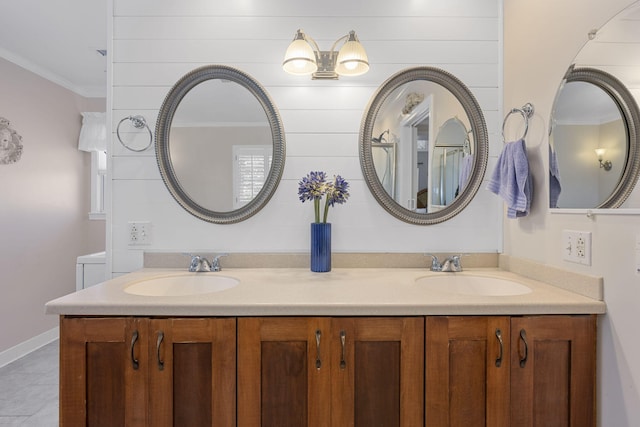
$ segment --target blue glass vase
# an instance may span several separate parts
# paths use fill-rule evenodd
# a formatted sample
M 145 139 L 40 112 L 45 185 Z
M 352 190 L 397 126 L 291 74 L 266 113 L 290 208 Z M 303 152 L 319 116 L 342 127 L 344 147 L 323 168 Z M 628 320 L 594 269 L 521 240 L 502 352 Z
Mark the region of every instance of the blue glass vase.
M 311 271 L 316 272 L 327 272 L 331 271 L 331 223 L 311 223 L 311 252 L 310 256 L 311 266 Z

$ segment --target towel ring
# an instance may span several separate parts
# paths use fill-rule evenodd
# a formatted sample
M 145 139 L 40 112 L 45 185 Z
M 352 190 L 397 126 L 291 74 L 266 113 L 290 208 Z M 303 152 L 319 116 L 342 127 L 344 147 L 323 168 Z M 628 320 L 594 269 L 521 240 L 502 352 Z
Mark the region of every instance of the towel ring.
M 128 116 L 124 118 L 118 123 L 116 131 L 117 137 L 121 144 L 127 149 L 131 151 L 137 152 L 141 152 L 147 150 L 152 144 L 153 140 L 153 136 L 152 132 L 147 123 L 145 118 L 139 114 L 135 116 Z M 139 129 L 147 128 L 150 138 L 149 142 L 144 148 L 140 149 L 136 149 L 129 146 L 123 141 L 120 135 L 120 127 L 122 123 L 127 120 L 130 120 L 134 128 Z
M 529 120 L 533 115 L 535 111 L 533 104 L 527 103 L 521 108 L 512 108 L 507 114 L 504 119 L 502 127 L 502 137 L 505 142 L 505 127 L 508 119 L 511 114 L 517 113 L 521 114 L 523 118 L 525 123 L 525 127 L 523 135 L 520 139 L 524 139 L 528 132 Z

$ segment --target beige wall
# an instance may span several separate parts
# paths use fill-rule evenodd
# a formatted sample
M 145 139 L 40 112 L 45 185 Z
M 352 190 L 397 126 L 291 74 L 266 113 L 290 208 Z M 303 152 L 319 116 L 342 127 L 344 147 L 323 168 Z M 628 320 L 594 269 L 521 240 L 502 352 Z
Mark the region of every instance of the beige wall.
M 589 30 L 599 27 L 633 1 L 625 0 L 570 0 L 566 1 L 548 0 L 535 1 L 505 0 L 504 5 L 505 26 L 504 69 L 504 111 L 531 101 L 537 109 L 526 144 L 534 176 L 535 196 L 530 217 L 514 220 L 505 219 L 505 252 L 514 256 L 531 259 L 547 264 L 604 278 L 604 290 L 607 314 L 600 319 L 598 343 L 599 425 L 603 427 L 640 425 L 640 343 L 638 339 L 638 309 L 640 302 L 640 276 L 635 271 L 635 252 L 636 238 L 640 233 L 640 221 L 637 215 L 603 215 L 588 218 L 585 213 L 567 214 L 549 214 L 548 207 L 548 122 L 555 94 L 563 75 L 577 53 L 586 42 Z M 561 233 L 565 229 L 591 231 L 593 244 L 592 266 L 585 266 L 562 261 Z
M 12 128 L 22 136 L 23 151 L 21 159 L 16 164 L 0 165 L 0 323 L 0 353 L 5 350 L 57 326 L 58 318 L 44 315 L 44 302 L 75 290 L 75 265 L 77 256 L 105 249 L 105 221 L 88 221 L 88 214 L 90 206 L 89 185 L 90 155 L 76 150 L 81 121 L 80 111 L 105 111 L 105 99 L 86 99 L 0 58 L 0 115 L 10 121 Z

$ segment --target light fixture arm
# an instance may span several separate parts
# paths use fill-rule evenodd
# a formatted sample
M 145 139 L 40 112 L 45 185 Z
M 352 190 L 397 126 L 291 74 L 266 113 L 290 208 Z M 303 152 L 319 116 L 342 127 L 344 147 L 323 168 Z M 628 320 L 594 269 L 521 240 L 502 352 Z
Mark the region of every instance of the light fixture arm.
M 316 41 L 310 36 L 300 29 L 298 29 L 298 36 L 304 40 L 312 45 L 312 48 L 316 54 L 317 56 L 320 51 L 319 47 Z
M 339 42 L 349 39 L 351 35 L 352 36 L 356 34 L 355 33 L 352 29 L 349 34 L 343 36 L 336 40 L 333 44 L 330 51 L 332 53 L 337 51 L 335 49 Z
M 600 167 L 601 168 L 602 168 L 606 171 L 610 171 L 612 168 L 612 162 L 609 160 L 605 160 L 599 159 Z

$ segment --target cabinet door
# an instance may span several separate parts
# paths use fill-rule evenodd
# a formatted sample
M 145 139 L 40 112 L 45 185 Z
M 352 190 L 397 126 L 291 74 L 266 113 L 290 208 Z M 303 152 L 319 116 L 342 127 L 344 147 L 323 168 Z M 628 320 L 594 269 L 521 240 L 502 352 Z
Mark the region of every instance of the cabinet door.
M 373 426 L 396 427 L 404 426 L 413 427 L 424 425 L 424 318 L 336 318 L 332 320 L 332 353 L 331 357 L 332 375 L 332 426 L 349 427 L 369 427 Z
M 456 317 L 436 316 L 426 318 L 426 425 L 430 427 L 494 427 L 509 426 L 509 325 L 509 317 Z
M 546 316 L 513 318 L 511 326 L 512 343 L 511 378 L 511 425 L 522 427 L 582 427 L 595 426 L 595 390 L 596 316 Z
M 330 319 L 299 317 L 301 318 L 238 318 L 238 425 L 244 427 L 298 427 L 302 426 L 317 427 L 328 427 L 331 421 L 330 380 L 331 362 L 329 356 L 330 338 Z
M 148 345 L 150 352 L 150 381 L 149 394 L 150 400 L 149 425 L 154 427 L 173 426 L 235 426 L 236 400 L 235 375 L 236 369 L 236 319 L 197 318 L 151 319 Z
M 108 427 L 113 426 L 146 426 L 148 366 L 146 362 L 147 347 L 146 340 L 142 339 L 147 333 L 148 323 L 145 319 L 117 318 L 70 318 L 62 317 L 60 324 L 60 423 L 61 427 L 70 426 Z

